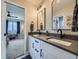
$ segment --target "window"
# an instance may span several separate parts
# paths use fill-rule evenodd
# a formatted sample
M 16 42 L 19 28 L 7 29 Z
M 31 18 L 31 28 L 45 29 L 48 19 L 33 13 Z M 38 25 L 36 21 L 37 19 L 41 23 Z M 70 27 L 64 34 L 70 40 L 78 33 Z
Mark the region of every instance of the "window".
M 17 30 L 17 22 L 13 22 L 13 32 L 15 32 L 16 34 Z
M 9 21 L 8 24 L 8 33 L 11 33 L 12 31 L 12 22 Z
M 17 33 L 17 22 L 8 21 L 8 33 L 15 34 Z

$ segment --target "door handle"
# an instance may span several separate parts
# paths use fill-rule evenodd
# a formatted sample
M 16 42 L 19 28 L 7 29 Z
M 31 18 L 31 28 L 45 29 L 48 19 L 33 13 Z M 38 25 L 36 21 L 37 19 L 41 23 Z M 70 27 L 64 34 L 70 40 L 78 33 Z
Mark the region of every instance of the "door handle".
M 6 34 L 8 33 L 4 33 L 4 36 L 8 35 Z
M 42 49 L 40 49 L 40 57 L 44 56 L 42 54 Z

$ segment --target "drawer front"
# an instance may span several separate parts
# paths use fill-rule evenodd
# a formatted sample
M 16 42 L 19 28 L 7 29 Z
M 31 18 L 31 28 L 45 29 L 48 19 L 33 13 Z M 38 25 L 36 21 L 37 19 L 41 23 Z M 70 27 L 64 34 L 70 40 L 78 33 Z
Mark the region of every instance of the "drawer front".
M 40 40 L 36 39 L 34 41 L 35 47 L 36 49 L 40 49 Z

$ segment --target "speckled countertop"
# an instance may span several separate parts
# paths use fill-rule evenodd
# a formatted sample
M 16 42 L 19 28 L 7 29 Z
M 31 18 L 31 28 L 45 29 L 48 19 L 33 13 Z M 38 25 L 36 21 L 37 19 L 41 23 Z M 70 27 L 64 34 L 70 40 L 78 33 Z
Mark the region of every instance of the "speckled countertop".
M 52 36 L 40 35 L 30 35 L 32 36 L 43 41 L 48 43 L 49 44 L 53 45 L 64 50 L 69 52 L 75 55 L 78 55 L 78 41 L 69 39 L 60 39 Z M 52 37 L 52 40 L 54 38 L 65 41 L 73 43 L 69 46 L 67 46 L 59 44 L 55 42 L 49 41 L 48 38 L 49 38 Z

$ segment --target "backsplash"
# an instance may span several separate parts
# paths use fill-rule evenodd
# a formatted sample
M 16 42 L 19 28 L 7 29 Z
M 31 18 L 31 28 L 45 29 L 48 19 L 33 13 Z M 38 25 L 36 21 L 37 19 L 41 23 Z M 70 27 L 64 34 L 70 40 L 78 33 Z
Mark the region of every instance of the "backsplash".
M 71 30 L 67 29 L 63 29 L 62 32 L 63 30 L 63 34 L 72 35 L 78 35 L 78 32 L 72 32 Z M 53 33 L 60 34 L 56 31 L 58 30 L 42 30 L 44 31 L 40 31 L 44 33 L 47 31 L 50 33 Z
M 69 30 L 63 30 L 63 33 L 64 37 L 62 38 L 69 39 L 78 40 L 78 33 L 76 32 L 72 32 Z M 59 37 L 59 32 L 56 31 L 58 30 L 48 30 L 48 34 L 49 33 L 48 35 L 51 36 Z M 47 33 L 46 32 L 47 30 L 43 30 L 44 31 L 39 31 L 42 33 L 40 34 L 44 34 L 47 35 Z M 31 32 L 33 33 L 29 32 L 29 34 L 38 34 L 39 32 Z

